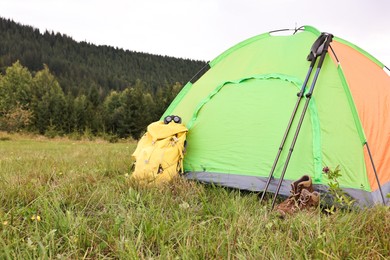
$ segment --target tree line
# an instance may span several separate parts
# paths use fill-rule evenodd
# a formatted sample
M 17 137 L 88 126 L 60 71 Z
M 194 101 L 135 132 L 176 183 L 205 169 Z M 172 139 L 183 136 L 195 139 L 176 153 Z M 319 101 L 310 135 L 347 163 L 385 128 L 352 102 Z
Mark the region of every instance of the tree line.
M 181 88 L 181 84 L 177 84 L 158 89 L 155 94 L 145 90 L 144 82 L 137 80 L 135 85 L 127 87 L 122 91 L 112 90 L 100 103 L 98 93 L 92 91 L 74 97 L 71 93 L 65 94 L 55 76 L 50 72 L 49 67 L 45 65 L 43 69 L 33 74 L 18 61 L 11 66 L 7 68 L 4 75 L 0 74 L 0 131 L 17 131 L 22 130 L 36 132 L 40 134 L 64 134 L 89 132 L 94 134 L 107 133 L 122 137 L 131 137 L 135 139 L 139 139 L 146 127 L 150 122 L 158 120 L 166 108 Z
M 196 72 L 204 66 L 206 62 L 129 51 L 108 46 L 98 46 L 85 42 L 76 42 L 72 38 L 62 34 L 46 31 L 42 33 L 36 28 L 19 24 L 11 20 L 0 18 L 0 130 L 15 131 L 20 129 L 46 134 L 50 133 L 63 134 L 89 132 L 94 133 L 108 133 L 122 137 L 131 137 L 138 139 L 144 130 L 147 124 L 158 119 L 181 88 Z

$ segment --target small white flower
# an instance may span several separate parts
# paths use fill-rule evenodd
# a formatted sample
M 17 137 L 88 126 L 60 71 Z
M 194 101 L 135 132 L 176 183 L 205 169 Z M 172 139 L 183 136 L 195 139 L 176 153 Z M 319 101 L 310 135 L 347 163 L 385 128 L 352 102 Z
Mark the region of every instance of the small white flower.
M 186 202 L 185 201 L 183 202 L 178 206 L 182 209 L 187 209 L 191 206 Z

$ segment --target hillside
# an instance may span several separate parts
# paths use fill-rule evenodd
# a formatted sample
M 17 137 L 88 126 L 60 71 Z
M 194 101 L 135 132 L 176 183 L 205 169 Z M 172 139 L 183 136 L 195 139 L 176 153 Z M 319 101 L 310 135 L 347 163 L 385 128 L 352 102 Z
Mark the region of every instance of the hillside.
M 0 18 L 0 68 L 3 73 L 8 66 L 18 60 L 32 72 L 43 70 L 43 64 L 47 65 L 58 80 L 65 93 L 69 91 L 76 95 L 92 86 L 96 86 L 104 96 L 111 90 L 122 90 L 135 84 L 136 80 L 141 80 L 150 90 L 154 91 L 161 86 L 171 85 L 178 82 L 182 85 L 188 81 L 194 74 L 204 66 L 205 62 L 136 52 L 107 46 L 98 46 L 85 42 L 77 42 L 70 37 L 64 34 L 46 31 L 42 33 L 36 28 L 20 24 L 8 19 Z
M 67 134 L 110 134 L 121 137 L 132 137 L 138 140 L 148 124 L 158 119 L 185 83 L 204 66 L 205 62 L 149 54 L 130 51 L 107 46 L 98 46 L 85 42 L 76 42 L 70 37 L 62 34 L 47 31 L 42 34 L 38 29 L 0 18 L 0 131 L 29 131 L 52 136 Z

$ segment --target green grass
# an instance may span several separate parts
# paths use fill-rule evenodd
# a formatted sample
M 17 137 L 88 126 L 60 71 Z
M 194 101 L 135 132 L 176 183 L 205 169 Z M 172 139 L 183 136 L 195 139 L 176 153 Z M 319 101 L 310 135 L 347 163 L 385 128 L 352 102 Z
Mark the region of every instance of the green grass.
M 0 137 L 0 259 L 198 259 L 390 259 L 390 207 L 380 206 L 358 211 L 344 212 L 340 211 L 333 215 L 326 215 L 318 211 L 311 213 L 302 212 L 283 220 L 268 211 L 266 204 L 259 204 L 258 195 L 177 179 L 170 186 L 146 189 L 127 184 L 126 179 L 131 172 L 131 154 L 137 144 L 129 140 L 113 144 L 101 141 L 75 141 L 64 139 L 50 139 L 17 135 L 7 135 L 3 133 Z

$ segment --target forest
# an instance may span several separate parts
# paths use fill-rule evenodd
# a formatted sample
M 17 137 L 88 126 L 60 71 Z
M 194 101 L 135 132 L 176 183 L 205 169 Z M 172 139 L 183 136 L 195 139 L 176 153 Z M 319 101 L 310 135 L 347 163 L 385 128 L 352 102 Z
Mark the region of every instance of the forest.
M 184 84 L 204 66 L 207 62 L 136 52 L 108 46 L 99 46 L 86 42 L 78 42 L 64 34 L 47 31 L 41 33 L 39 29 L 17 23 L 11 20 L 0 18 L 0 130 L 9 132 L 18 131 L 26 131 L 53 136 L 87 132 L 94 135 L 101 134 L 109 134 L 122 138 L 131 137 L 138 140 L 148 124 L 159 119 L 162 114 Z

